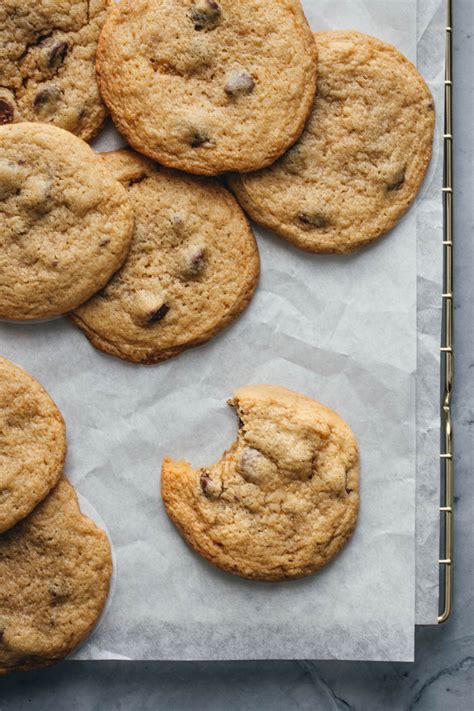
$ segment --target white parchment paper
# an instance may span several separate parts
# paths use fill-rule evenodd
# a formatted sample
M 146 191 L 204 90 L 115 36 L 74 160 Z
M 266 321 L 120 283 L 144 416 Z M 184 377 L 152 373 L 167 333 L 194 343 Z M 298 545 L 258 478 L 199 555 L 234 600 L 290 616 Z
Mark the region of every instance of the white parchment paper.
M 216 659 L 299 658 L 382 660 L 412 660 L 415 614 L 415 522 L 417 307 L 416 246 L 418 211 L 413 208 L 389 236 L 353 257 L 312 256 L 291 247 L 271 234 L 257 230 L 262 262 L 260 289 L 243 317 L 208 344 L 156 367 L 135 366 L 98 353 L 67 319 L 34 325 L 0 324 L 1 352 L 34 374 L 48 389 L 66 417 L 69 445 L 66 474 L 98 513 L 112 540 L 116 564 L 115 582 L 107 610 L 95 632 L 74 656 L 81 659 Z M 360 523 L 351 542 L 336 560 L 318 574 L 295 583 L 267 584 L 244 581 L 213 568 L 189 550 L 166 517 L 159 495 L 160 465 L 164 454 L 187 458 L 197 466 L 215 461 L 235 436 L 236 419 L 225 403 L 234 387 L 252 382 L 278 383 L 322 400 L 347 420 L 358 437 L 362 459 Z M 396 44 L 411 60 L 417 60 L 417 4 L 408 0 L 331 0 L 309 1 L 303 3 L 314 29 L 355 28 Z M 96 145 L 102 151 L 121 144 L 109 130 Z
M 443 221 L 441 191 L 443 176 L 444 49 L 445 0 L 418 0 L 417 44 L 418 66 L 429 85 L 435 100 L 438 121 L 436 129 L 432 164 L 416 206 L 417 216 L 418 336 L 417 399 L 416 552 L 416 624 L 433 624 L 437 622 L 439 594 L 438 560 L 439 556 L 439 520 L 440 482 L 439 472 L 440 428 L 439 410 L 440 394 L 441 296 L 442 290 L 442 227 Z

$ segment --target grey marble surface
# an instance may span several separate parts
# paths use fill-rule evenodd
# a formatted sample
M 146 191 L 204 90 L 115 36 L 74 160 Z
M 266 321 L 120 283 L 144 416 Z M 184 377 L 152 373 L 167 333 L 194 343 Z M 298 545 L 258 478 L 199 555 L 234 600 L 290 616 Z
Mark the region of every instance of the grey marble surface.
M 456 382 L 454 411 L 455 425 L 456 516 L 455 585 L 454 615 L 443 627 L 419 628 L 416 634 L 416 662 L 412 664 L 309 662 L 182 663 L 66 662 L 49 670 L 13 675 L 0 680 L 0 711 L 61 709 L 88 711 L 168 709 L 172 711 L 233 709 L 266 711 L 320 709 L 331 711 L 354 709 L 358 711 L 408 711 L 415 708 L 420 711 L 467 711 L 473 708 L 474 668 L 473 492 L 474 410 L 474 213 L 473 146 L 472 131 L 474 111 L 473 60 L 474 0 L 455 0 L 455 119 L 456 245 Z

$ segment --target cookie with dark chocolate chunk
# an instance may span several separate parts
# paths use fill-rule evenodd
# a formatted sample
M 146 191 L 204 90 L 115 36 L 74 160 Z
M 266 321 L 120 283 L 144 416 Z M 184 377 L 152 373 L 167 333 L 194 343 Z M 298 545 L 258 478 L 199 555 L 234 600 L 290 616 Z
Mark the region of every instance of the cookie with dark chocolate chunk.
M 433 101 L 429 89 L 415 67 L 393 47 L 367 35 L 355 32 L 336 31 L 315 34 L 318 51 L 318 91 L 313 111 L 299 141 L 270 168 L 254 173 L 229 176 L 229 183 L 239 202 L 253 219 L 302 248 L 314 252 L 350 252 L 373 241 L 393 227 L 412 203 L 422 183 L 431 158 L 435 114 Z
M 208 561 L 230 573 L 253 579 L 275 581 L 302 577 L 313 573 L 328 563 L 348 542 L 356 525 L 359 506 L 359 454 L 354 435 L 348 425 L 333 411 L 309 397 L 273 385 L 251 385 L 237 390 L 229 404 L 234 407 L 241 423 L 236 439 L 216 464 L 196 470 L 185 461 L 163 460 L 161 490 L 167 513 L 188 543 Z
M 313 37 L 298 0 L 135 0 L 122 0 L 112 12 L 105 24 L 99 41 L 97 67 L 101 92 L 118 129 L 135 149 L 167 166 L 198 174 L 214 175 L 231 170 L 250 171 L 269 165 L 299 137 L 313 102 L 316 84 L 316 51 Z
M 230 192 L 215 180 L 194 177 L 161 167 L 126 148 L 115 152 L 99 154 L 103 163 L 125 188 L 135 211 L 135 226 L 129 253 L 123 266 L 99 294 L 74 311 L 71 318 L 84 332 L 94 346 L 109 354 L 138 363 L 155 363 L 165 360 L 209 339 L 235 319 L 248 304 L 256 287 L 259 273 L 259 256 L 255 240 L 245 216 Z
M 68 130 L 88 141 L 94 137 L 103 124 L 107 113 L 98 90 L 95 68 L 96 50 L 100 32 L 113 0 L 62 0 L 56 3 L 45 0 L 9 0 L 0 4 L 0 120 L 0 124 L 27 121 L 47 122 Z

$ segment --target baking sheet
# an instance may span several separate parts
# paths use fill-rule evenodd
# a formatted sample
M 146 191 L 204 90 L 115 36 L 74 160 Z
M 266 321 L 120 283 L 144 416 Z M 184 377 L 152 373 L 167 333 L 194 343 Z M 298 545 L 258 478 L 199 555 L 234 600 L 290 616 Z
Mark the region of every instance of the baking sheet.
M 70 439 L 66 473 L 99 513 L 112 539 L 116 561 L 116 581 L 107 611 L 89 641 L 75 654 L 74 658 L 187 659 L 324 658 L 328 659 L 413 660 L 415 573 L 415 404 L 417 292 L 416 257 L 417 211 L 411 210 L 389 237 L 353 257 L 310 256 L 257 229 L 262 261 L 262 280 L 248 311 L 232 326 L 208 344 L 157 367 L 137 367 L 98 353 L 66 319 L 35 325 L 0 324 L 1 352 L 30 371 L 46 386 L 64 413 Z M 196 466 L 215 461 L 235 436 L 236 422 L 225 402 L 234 387 L 251 382 L 274 382 L 313 395 L 338 411 L 350 423 L 358 438 L 362 454 L 361 517 L 354 538 L 338 558 L 317 575 L 292 583 L 264 584 L 241 580 L 216 570 L 190 551 L 167 519 L 159 497 L 160 466 L 163 455 L 189 458 Z M 303 3 L 314 29 L 356 28 L 394 43 L 412 60 L 416 59 L 416 4 L 408 0 L 381 1 L 330 0 Z M 112 148 L 117 139 L 109 132 L 99 140 L 98 149 Z

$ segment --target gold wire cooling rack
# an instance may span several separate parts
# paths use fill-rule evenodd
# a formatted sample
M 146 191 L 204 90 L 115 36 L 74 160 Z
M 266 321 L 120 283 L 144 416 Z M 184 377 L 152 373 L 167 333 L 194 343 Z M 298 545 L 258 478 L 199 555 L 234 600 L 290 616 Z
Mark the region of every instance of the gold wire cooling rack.
M 453 85 L 452 62 L 453 31 L 452 14 L 452 0 L 446 0 L 446 33 L 444 99 L 444 163 L 443 194 L 443 324 L 441 354 L 441 382 L 442 390 L 441 413 L 441 492 L 440 513 L 441 521 L 439 570 L 440 568 L 440 603 L 438 623 L 444 623 L 450 616 L 452 611 L 453 591 L 453 498 L 454 491 L 453 448 L 453 433 L 451 407 L 454 369 L 453 332 L 453 318 L 454 314 L 453 299 L 453 240 L 454 236 L 453 223 Z

